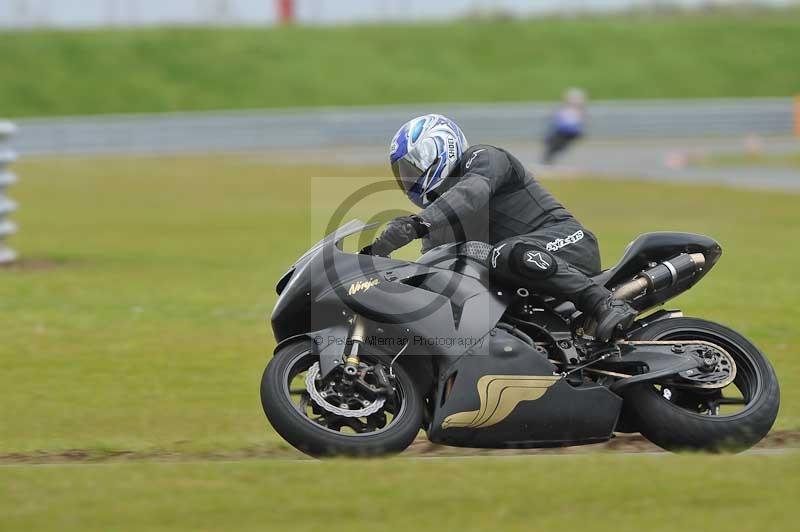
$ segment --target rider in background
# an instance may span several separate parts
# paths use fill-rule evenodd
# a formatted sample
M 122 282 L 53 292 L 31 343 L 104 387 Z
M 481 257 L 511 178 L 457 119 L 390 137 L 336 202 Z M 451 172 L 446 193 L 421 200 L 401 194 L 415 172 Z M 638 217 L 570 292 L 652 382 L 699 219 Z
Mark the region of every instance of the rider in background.
M 544 140 L 545 148 L 543 159 L 543 164 L 551 164 L 556 156 L 584 134 L 586 115 L 586 96 L 583 90 L 576 88 L 571 88 L 565 92 L 562 105 L 553 117 L 550 123 Z
M 433 114 L 416 118 L 405 124 L 393 138 L 390 149 L 390 163 L 397 182 L 410 200 L 422 210 L 416 215 L 399 217 L 389 222 L 381 235 L 361 252 L 385 256 L 419 238 L 423 239 L 423 251 L 449 242 L 482 241 L 494 247 L 485 259 L 492 281 L 515 289 L 520 287 L 573 302 L 578 309 L 594 318 L 597 325 L 593 336 L 604 341 L 610 339 L 616 330 L 627 328 L 634 321 L 637 312 L 626 303 L 611 297 L 611 292 L 590 278 L 600 272 L 600 254 L 596 238 L 524 168 L 521 162 L 507 151 L 490 145 L 469 145 L 459 126 L 446 117 Z

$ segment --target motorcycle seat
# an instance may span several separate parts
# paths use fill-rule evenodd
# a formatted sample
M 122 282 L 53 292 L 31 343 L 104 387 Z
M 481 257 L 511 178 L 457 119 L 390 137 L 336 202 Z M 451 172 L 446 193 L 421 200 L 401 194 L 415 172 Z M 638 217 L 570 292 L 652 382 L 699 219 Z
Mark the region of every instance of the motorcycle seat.
M 591 278 L 600 285 L 606 285 L 619 272 L 626 269 L 631 265 L 637 270 L 647 262 L 649 256 L 651 256 L 653 251 L 663 249 L 664 236 L 673 237 L 678 236 L 682 233 L 658 232 L 652 232 L 640 235 L 626 246 L 624 253 L 617 263 L 613 266 L 597 275 Z

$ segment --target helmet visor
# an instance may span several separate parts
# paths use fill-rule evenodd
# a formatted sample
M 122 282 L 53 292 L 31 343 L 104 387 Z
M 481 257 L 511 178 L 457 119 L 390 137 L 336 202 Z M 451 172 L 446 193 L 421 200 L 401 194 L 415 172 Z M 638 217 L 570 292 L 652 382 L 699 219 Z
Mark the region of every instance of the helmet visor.
M 403 157 L 392 163 L 391 165 L 393 173 L 398 183 L 407 195 L 416 186 L 421 178 L 427 170 L 421 169 L 414 164 Z

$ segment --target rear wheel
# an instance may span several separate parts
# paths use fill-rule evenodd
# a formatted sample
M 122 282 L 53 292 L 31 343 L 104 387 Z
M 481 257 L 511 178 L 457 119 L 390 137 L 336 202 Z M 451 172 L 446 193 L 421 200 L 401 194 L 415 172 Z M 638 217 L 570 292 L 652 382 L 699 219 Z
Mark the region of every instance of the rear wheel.
M 779 405 L 779 385 L 773 368 L 764 355 L 747 339 L 727 327 L 703 320 L 691 318 L 674 318 L 656 322 L 634 333 L 631 340 L 646 341 L 666 341 L 671 340 L 702 341 L 717 347 L 730 357 L 721 358 L 720 375 L 726 372 L 735 377 L 722 380 L 716 384 L 699 380 L 673 380 L 632 386 L 625 394 L 626 410 L 633 414 L 636 425 L 643 435 L 666 450 L 740 451 L 755 445 L 769 432 L 777 416 Z
M 399 365 L 392 366 L 391 392 L 376 392 L 383 377 L 390 374 L 388 362 L 383 357 L 363 354 L 355 383 L 346 380 L 340 365 L 323 379 L 319 373 L 318 358 L 313 354 L 311 341 L 302 341 L 280 348 L 269 363 L 263 375 L 261 386 L 261 398 L 264 411 L 271 424 L 280 435 L 296 448 L 312 456 L 348 455 L 353 456 L 374 456 L 401 452 L 414 440 L 422 425 L 423 401 L 409 374 Z

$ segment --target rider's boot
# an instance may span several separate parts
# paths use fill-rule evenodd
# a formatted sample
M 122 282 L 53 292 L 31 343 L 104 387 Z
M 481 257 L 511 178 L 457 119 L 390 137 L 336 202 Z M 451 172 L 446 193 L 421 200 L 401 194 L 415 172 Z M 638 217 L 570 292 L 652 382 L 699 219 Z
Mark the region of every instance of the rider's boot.
M 595 320 L 596 324 L 594 332 L 594 337 L 603 342 L 607 342 L 616 334 L 622 333 L 631 326 L 638 312 L 626 302 L 609 296 L 597 304 L 596 304 L 591 313 Z
M 590 318 L 584 326 L 587 333 L 602 342 L 607 342 L 616 334 L 621 333 L 631 326 L 638 312 L 625 301 L 613 298 L 612 292 L 602 286 L 592 285 L 581 291 L 575 299 L 576 306 Z

